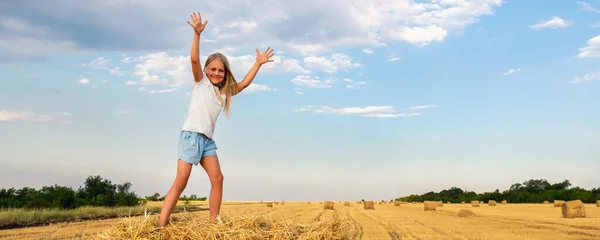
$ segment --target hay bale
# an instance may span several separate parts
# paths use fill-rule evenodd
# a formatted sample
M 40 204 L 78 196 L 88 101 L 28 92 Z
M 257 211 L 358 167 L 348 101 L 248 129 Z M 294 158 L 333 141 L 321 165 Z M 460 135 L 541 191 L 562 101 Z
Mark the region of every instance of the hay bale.
M 267 203 L 266 206 L 269 207 L 273 207 L 273 203 Z
M 566 201 L 560 200 L 554 200 L 554 207 L 561 207 L 565 202 Z
M 447 204 L 451 204 L 451 202 L 449 201 L 447 201 Z
M 328 218 L 301 224 L 289 219 L 274 219 L 267 213 L 256 215 L 237 215 L 233 216 L 221 215 L 222 224 L 216 224 L 210 221 L 208 217 L 199 217 L 195 213 L 189 212 L 180 215 L 166 226 L 162 228 L 157 227 L 158 213 L 140 217 L 126 217 L 114 222 L 111 226 L 104 229 L 100 233 L 92 235 L 90 239 L 102 240 L 109 239 L 144 239 L 148 240 L 171 239 L 280 239 L 284 240 L 297 239 L 355 239 L 361 232 L 355 222 L 348 218 L 340 217 Z
M 507 203 L 506 199 L 505 201 L 504 199 L 501 203 L 504 205 L 508 204 Z
M 461 204 L 465 204 L 465 201 L 462 201 Z
M 561 207 L 563 218 L 585 218 L 586 216 L 585 210 L 585 206 L 582 201 L 578 200 L 574 200 L 572 201 L 564 202 L 561 206 Z
M 437 207 L 443 207 L 443 202 L 441 201 L 434 201 L 437 203 Z
M 596 206 L 599 207 L 600 207 L 600 200 L 597 200 L 596 202 Z
M 363 208 L 366 210 L 374 210 L 374 202 L 372 201 L 365 201 L 363 205 Z
M 466 209 L 460 209 L 457 214 L 460 217 L 471 217 L 476 216 L 474 212 L 470 210 Z
M 543 204 L 549 204 L 549 201 L 544 201 Z
M 439 205 L 439 202 L 433 201 L 425 201 L 424 204 L 424 211 L 436 211 L 436 207 L 440 206 Z
M 344 202 L 344 206 L 350 206 L 350 202 L 349 201 L 345 201 L 347 202 Z
M 497 204 L 495 200 L 489 200 L 488 203 L 489 206 L 496 206 L 496 204 Z
M 326 210 L 330 209 L 328 210 L 333 210 L 334 204 L 332 201 L 325 201 L 324 205 L 324 209 Z
M 480 206 L 480 202 L 476 200 L 475 200 L 471 201 L 472 208 L 473 207 L 479 207 Z
M 395 201 L 394 204 L 394 206 L 400 206 L 401 204 L 401 202 L 397 201 Z

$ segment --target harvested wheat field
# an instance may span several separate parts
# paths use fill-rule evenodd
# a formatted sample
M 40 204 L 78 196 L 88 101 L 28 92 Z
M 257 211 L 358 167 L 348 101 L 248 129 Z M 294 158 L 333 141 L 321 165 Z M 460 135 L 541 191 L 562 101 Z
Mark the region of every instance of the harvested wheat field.
M 207 221 L 208 211 L 177 213 L 172 215 L 172 223 L 163 229 L 156 228 L 157 212 L 151 213 L 147 216 L 54 224 L 47 226 L 5 230 L 0 230 L 0 239 L 500 239 L 545 239 L 600 239 L 600 208 L 593 204 L 585 204 L 585 218 L 563 218 L 562 209 L 549 204 L 511 204 L 491 206 L 484 204 L 474 207 L 468 204 L 446 204 L 442 207 L 436 207 L 434 211 L 424 211 L 424 203 L 412 204 L 378 204 L 372 209 L 364 209 L 363 205 L 352 201 L 347 204 L 335 203 L 333 209 L 326 209 L 322 204 L 309 204 L 305 201 L 301 202 L 285 201 L 285 205 L 274 205 L 267 208 L 266 203 L 254 202 L 224 202 L 221 213 L 224 224 L 215 224 Z

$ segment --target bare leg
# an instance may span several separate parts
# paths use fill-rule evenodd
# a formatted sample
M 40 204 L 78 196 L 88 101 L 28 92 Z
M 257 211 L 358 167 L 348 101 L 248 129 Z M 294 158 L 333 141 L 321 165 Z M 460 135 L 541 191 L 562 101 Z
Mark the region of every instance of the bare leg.
M 192 169 L 192 165 L 182 160 L 178 160 L 177 169 L 177 173 L 176 178 L 172 186 L 166 196 L 160 214 L 158 226 L 163 227 L 167 224 L 169 217 L 177 202 L 181 194 L 187 185 L 188 180 Z
M 222 200 L 223 190 L 223 181 L 224 179 L 217 156 L 213 155 L 214 156 L 207 156 L 203 157 L 200 163 L 207 173 L 211 183 L 211 188 L 209 198 L 209 205 L 210 219 L 214 221 L 219 214 Z

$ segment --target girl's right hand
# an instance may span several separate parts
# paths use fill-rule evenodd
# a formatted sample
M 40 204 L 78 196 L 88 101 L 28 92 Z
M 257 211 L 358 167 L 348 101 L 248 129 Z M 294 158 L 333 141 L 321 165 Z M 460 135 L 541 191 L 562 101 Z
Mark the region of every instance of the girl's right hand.
M 204 30 L 206 25 L 207 25 L 207 21 L 206 19 L 204 23 L 201 22 L 201 17 L 199 11 L 197 17 L 195 12 L 193 15 L 190 15 L 191 17 L 192 22 L 188 21 L 188 24 L 193 27 L 194 31 L 198 34 L 199 34 Z

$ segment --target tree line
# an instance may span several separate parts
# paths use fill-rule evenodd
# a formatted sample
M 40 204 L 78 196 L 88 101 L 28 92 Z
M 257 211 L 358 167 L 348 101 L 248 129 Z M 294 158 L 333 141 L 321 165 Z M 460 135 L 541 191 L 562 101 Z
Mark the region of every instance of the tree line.
M 116 184 L 98 175 L 87 177 L 83 185 L 76 190 L 70 187 L 61 186 L 57 185 L 47 186 L 37 189 L 26 187 L 19 189 L 12 188 L 0 190 L 0 208 L 50 209 L 73 209 L 84 206 L 107 207 L 132 206 L 142 205 L 149 201 L 158 201 L 164 199 L 158 193 L 144 198 L 139 197 L 135 192 L 131 190 L 132 184 L 128 182 L 121 184 Z M 199 198 L 194 195 L 189 197 L 183 196 L 180 200 L 202 200 L 207 198 Z
M 521 183 L 516 183 L 510 186 L 510 188 L 501 192 L 497 189 L 492 192 L 477 193 L 473 191 L 465 191 L 460 188 L 454 187 L 437 192 L 432 191 L 419 195 L 411 195 L 398 198 L 394 200 L 410 202 L 437 201 L 459 203 L 463 201 L 468 202 L 472 200 L 477 200 L 486 202 L 490 200 L 494 200 L 498 202 L 505 200 L 511 203 L 541 203 L 545 201 L 563 200 L 567 201 L 574 200 L 580 200 L 586 203 L 595 203 L 596 200 L 600 200 L 600 187 L 588 190 L 578 187 L 571 187 L 569 180 L 552 184 L 544 179 L 532 179 Z

